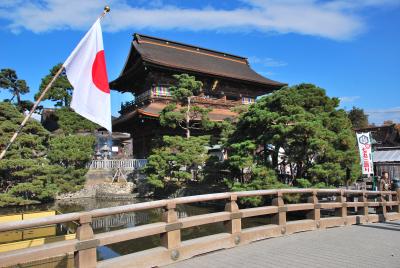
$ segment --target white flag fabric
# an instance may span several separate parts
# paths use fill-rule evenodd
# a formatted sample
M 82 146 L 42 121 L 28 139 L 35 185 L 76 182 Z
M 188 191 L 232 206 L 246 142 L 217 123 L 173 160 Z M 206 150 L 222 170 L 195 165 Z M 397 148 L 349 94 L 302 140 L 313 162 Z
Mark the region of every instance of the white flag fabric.
M 93 25 L 67 59 L 63 65 L 66 71 L 67 78 L 74 88 L 71 105 L 75 112 L 107 129 L 108 131 L 112 132 L 111 123 L 111 113 L 110 92 L 106 68 L 100 19 L 98 19 Z

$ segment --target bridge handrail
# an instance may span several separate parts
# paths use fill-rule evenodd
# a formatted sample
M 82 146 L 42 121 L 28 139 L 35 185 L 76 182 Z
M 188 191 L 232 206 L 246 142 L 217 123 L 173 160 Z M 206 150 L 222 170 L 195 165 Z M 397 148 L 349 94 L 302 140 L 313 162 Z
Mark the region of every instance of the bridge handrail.
M 398 193 L 395 191 L 372 191 L 352 190 L 330 189 L 283 189 L 281 190 L 257 190 L 253 191 L 231 192 L 181 197 L 173 199 L 153 201 L 106 208 L 96 209 L 90 211 L 70 213 L 45 217 L 41 218 L 18 221 L 12 221 L 0 224 L 0 232 L 37 227 L 48 225 L 73 221 L 78 221 L 81 216 L 90 216 L 94 218 L 98 217 L 115 215 L 116 214 L 133 212 L 157 208 L 163 208 L 169 203 L 180 204 L 184 204 L 201 202 L 225 199 L 229 199 L 231 196 L 244 197 L 262 196 L 269 195 L 274 195 L 279 192 L 283 194 L 300 194 L 317 192 L 317 194 L 322 193 L 338 193 L 343 192 L 344 194 L 363 195 L 394 195 Z
M 149 256 L 144 266 L 156 266 L 173 262 L 179 255 L 179 249 L 186 253 L 179 259 L 190 258 L 196 252 L 208 252 L 217 246 L 208 247 L 197 245 L 193 242 L 181 241 L 180 230 L 211 223 L 225 222 L 227 233 L 218 237 L 223 240 L 222 248 L 231 247 L 241 243 L 246 243 L 256 240 L 300 231 L 384 220 L 400 219 L 400 191 L 371 191 L 336 189 L 274 189 L 237 192 L 230 192 L 183 197 L 173 199 L 153 201 L 122 206 L 52 216 L 43 218 L 10 222 L 0 224 L 0 232 L 29 228 L 72 221 L 79 221 L 80 225 L 77 231 L 77 239 L 68 241 L 57 242 L 31 248 L 0 253 L 0 264 L 5 265 L 14 265 L 56 255 L 76 251 L 75 257 L 78 267 L 120 265 L 132 254 L 103 261 L 97 263 L 95 250 L 97 246 L 110 244 L 158 234 L 162 236 L 162 246 L 157 253 L 165 257 L 151 258 L 155 251 L 149 252 Z M 164 208 L 163 222 L 153 223 L 95 235 L 91 226 L 92 218 L 159 208 Z M 221 200 L 228 200 L 225 207 L 225 211 L 181 218 L 177 217 L 176 205 Z M 273 224 L 256 229 L 249 228 L 242 231 L 240 219 L 262 215 L 273 215 Z M 273 196 L 271 205 L 259 207 L 239 209 L 236 199 L 255 196 Z M 286 213 L 292 211 L 308 211 L 307 221 L 300 221 L 286 222 Z M 285 204 L 283 196 L 292 194 L 307 194 L 307 203 Z M 336 217 L 320 218 L 320 209 L 334 209 Z M 319 202 L 318 196 L 324 196 L 328 194 L 337 197 L 331 202 Z M 355 216 L 347 216 L 347 208 L 358 208 L 362 214 Z M 370 207 L 376 208 L 380 215 L 367 213 Z M 348 202 L 346 197 L 357 197 L 358 201 Z M 387 207 L 394 207 L 395 212 L 391 213 L 387 212 Z M 368 196 L 373 196 L 375 200 L 368 200 Z M 215 235 L 210 235 L 208 239 L 215 239 Z M 135 260 L 140 259 L 137 255 Z

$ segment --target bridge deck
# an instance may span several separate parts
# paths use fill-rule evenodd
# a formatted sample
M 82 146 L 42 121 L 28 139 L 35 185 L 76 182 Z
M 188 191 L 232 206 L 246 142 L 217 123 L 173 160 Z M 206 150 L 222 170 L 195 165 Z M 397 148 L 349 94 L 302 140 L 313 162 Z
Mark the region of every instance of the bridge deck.
M 351 226 L 299 233 L 281 237 L 264 240 L 226 250 L 219 251 L 208 254 L 167 266 L 169 268 L 179 268 L 189 267 L 194 268 L 207 267 L 215 267 L 219 268 L 228 267 L 254 268 L 263 267 L 347 267 L 400 267 L 400 221 L 374 224 L 355 225 Z

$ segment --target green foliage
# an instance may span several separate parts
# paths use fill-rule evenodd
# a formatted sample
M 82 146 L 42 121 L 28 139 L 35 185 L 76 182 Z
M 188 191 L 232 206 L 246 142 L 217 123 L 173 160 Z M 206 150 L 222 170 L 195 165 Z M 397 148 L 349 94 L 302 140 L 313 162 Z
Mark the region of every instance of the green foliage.
M 145 172 L 148 177 L 148 182 L 156 193 L 160 193 L 161 191 L 165 194 L 172 192 L 187 185 L 192 180 L 197 181 L 202 179 L 201 167 L 207 160 L 208 156 L 206 146 L 209 141 L 209 136 L 191 137 L 187 139 L 179 136 L 163 136 L 163 144 L 160 148 L 154 149 L 148 159 L 148 164 L 146 165 Z
M 25 94 L 29 92 L 29 88 L 25 80 L 18 79 L 18 77 L 15 70 L 7 68 L 5 69 L 1 69 L 0 72 L 0 89 L 4 89 L 9 91 L 12 95 L 12 100 L 15 96 L 17 99 L 17 101 L 18 107 L 21 103 L 21 95 Z
M 363 128 L 369 127 L 368 126 L 369 124 L 368 119 L 368 115 L 366 115 L 363 109 L 352 106 L 354 107 L 348 112 L 348 116 L 351 122 L 354 129 Z
M 228 144 L 228 141 L 235 131 L 236 127 L 234 123 L 231 119 L 226 119 L 224 120 L 216 123 L 215 127 L 220 130 L 219 141 L 218 139 L 219 144 L 224 145 Z
M 248 178 L 245 182 L 233 181 L 230 179 L 226 179 L 225 181 L 230 189 L 233 191 L 242 191 L 261 190 L 268 189 L 287 188 L 288 186 L 281 183 L 277 180 L 276 174 L 272 170 L 262 166 L 254 166 L 251 171 L 247 174 Z M 264 200 L 261 196 L 254 196 L 256 197 L 240 198 L 240 203 L 247 205 L 257 206 L 262 204 Z
M 21 198 L 12 196 L 8 194 L 6 194 L 0 193 L 0 207 L 12 205 L 26 205 L 31 204 L 36 202 L 29 200 L 28 200 Z
M 95 140 L 94 136 L 68 135 L 70 136 L 57 136 L 50 139 L 49 144 L 49 151 L 47 155 L 48 159 L 53 163 L 67 167 L 76 167 L 83 168 L 87 162 L 91 160 L 93 154 L 93 150 L 88 150 L 88 148 L 93 148 L 94 146 Z
M 199 94 L 203 85 L 201 81 L 196 81 L 194 76 L 191 76 L 187 74 L 177 74 L 172 76 L 176 79 L 177 79 L 177 82 L 176 86 L 174 86 L 170 87 L 170 91 L 172 96 L 177 102 L 182 103 L 186 103 L 188 98 Z
M 86 164 L 91 158 L 93 151 L 94 137 L 90 136 L 80 136 L 76 135 L 50 137 L 50 134 L 42 127 L 40 123 L 34 120 L 29 120 L 27 124 L 22 131 L 7 153 L 5 158 L 0 161 L 0 189 L 2 192 L 0 195 L 0 206 L 11 205 L 20 205 L 41 202 L 45 202 L 51 200 L 59 193 L 76 191 L 80 189 L 84 183 L 84 176 L 87 170 L 84 168 Z M 23 119 L 23 116 L 13 104 L 5 102 L 0 102 L 0 147 L 4 148 L 9 139 Z
M 162 111 L 160 115 L 160 124 L 163 126 L 167 126 L 173 128 L 179 127 L 185 130 L 200 129 L 206 130 L 211 129 L 215 124 L 209 120 L 208 113 L 212 110 L 210 109 L 198 106 L 190 106 L 190 110 L 188 112 L 188 106 L 182 108 L 178 108 L 177 104 L 168 104 Z
M 278 180 L 277 173 L 282 164 L 292 169 L 293 186 L 308 188 L 324 188 L 342 185 L 359 177 L 358 157 L 352 125 L 345 111 L 338 108 L 339 99 L 328 97 L 323 89 L 311 84 L 302 84 L 291 87 L 287 87 L 262 98 L 257 102 L 246 109 L 241 109 L 240 115 L 237 121 L 233 122 L 229 121 L 220 122 L 216 125 L 220 129 L 219 142 L 228 152 L 228 160 L 219 163 L 216 158 L 209 157 L 196 164 L 206 163 L 202 171 L 207 181 L 211 181 L 210 176 L 222 175 L 228 188 L 233 191 L 281 188 L 289 187 Z M 179 158 L 183 147 L 194 147 L 194 142 L 190 142 L 176 150 L 178 144 L 184 143 L 184 139 L 167 137 L 162 147 L 153 151 L 146 171 L 149 177 L 149 181 L 155 189 L 166 189 L 172 185 L 174 189 L 181 187 L 194 176 L 187 168 L 190 164 L 185 164 Z M 188 91 L 182 90 L 175 98 L 182 103 L 167 106 L 160 119 L 163 125 L 179 126 L 179 122 L 185 119 L 187 114 L 178 110 L 180 106 L 189 95 Z M 265 201 L 259 197 L 241 199 L 245 205 L 258 205 Z M 286 196 L 287 202 L 295 202 L 299 200 L 300 196 Z M 200 154 L 191 151 L 191 156 Z M 284 151 L 284 157 L 280 156 Z
M 55 81 L 52 86 L 47 92 L 42 100 L 50 100 L 56 102 L 54 106 L 65 107 L 69 107 L 72 99 L 72 95 L 73 87 L 69 82 L 66 75 L 65 69 L 61 74 Z M 39 91 L 35 96 L 35 100 L 37 100 L 46 87 L 48 85 L 60 68 L 62 68 L 62 64 L 60 62 L 51 69 L 49 74 L 45 76 L 42 80 Z
M 296 181 L 297 185 L 301 188 L 310 188 L 312 187 L 312 183 L 308 180 L 303 178 L 298 178 L 300 179 L 296 179 Z
M 228 143 L 233 150 L 235 162 L 243 161 L 242 165 L 247 166 L 251 157 L 256 165 L 270 166 L 278 171 L 278 155 L 281 147 L 284 151 L 286 156 L 285 160 L 286 164 L 296 168 L 295 178 L 306 178 L 313 183 L 322 182 L 338 185 L 354 179 L 359 175 L 355 139 L 351 124 L 344 110 L 338 109 L 339 100 L 335 98 L 329 98 L 322 89 L 310 84 L 302 84 L 285 88 L 261 99 L 255 104 L 250 106 L 248 112 L 241 115 L 236 130 L 232 135 Z
M 57 118 L 57 122 L 58 126 L 62 132 L 66 134 L 70 134 L 82 132 L 92 132 L 98 128 L 99 128 L 99 126 L 76 113 L 69 108 L 67 107 L 63 107 L 61 108 L 56 110 L 55 113 L 55 117 Z
M 181 74 L 172 76 L 177 79 L 177 85 L 170 87 L 170 91 L 175 103 L 167 105 L 160 114 L 160 124 L 163 126 L 167 126 L 172 128 L 176 128 L 178 127 L 182 129 L 186 132 L 186 137 L 189 138 L 191 134 L 191 130 L 207 130 L 214 127 L 214 123 L 209 120 L 208 113 L 212 110 L 210 109 L 194 105 L 191 102 L 191 98 L 196 95 L 201 91 L 202 84 L 200 81 L 196 81 L 194 76 L 190 76 L 187 74 Z
M 42 152 L 46 149 L 46 141 L 49 134 L 38 121 L 30 119 L 20 134 L 7 153 L 7 159 L 26 159 L 37 158 L 43 156 Z M 24 117 L 15 106 L 7 102 L 0 102 L 0 148 L 4 148 L 14 133 L 18 128 Z
M 312 184 L 309 180 L 301 178 L 300 179 L 296 179 L 296 183 L 299 188 L 333 188 L 335 187 L 331 185 L 326 183 L 327 182 L 318 182 L 314 184 Z

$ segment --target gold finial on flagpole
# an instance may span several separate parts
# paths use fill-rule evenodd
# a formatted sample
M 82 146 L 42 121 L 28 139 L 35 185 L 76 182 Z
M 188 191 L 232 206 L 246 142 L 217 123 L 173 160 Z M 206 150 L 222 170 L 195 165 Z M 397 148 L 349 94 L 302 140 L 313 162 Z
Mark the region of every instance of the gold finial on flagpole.
M 102 13 L 99 17 L 100 20 L 104 18 L 106 14 L 110 12 L 110 10 L 111 10 L 109 5 L 106 5 L 104 8 Z

